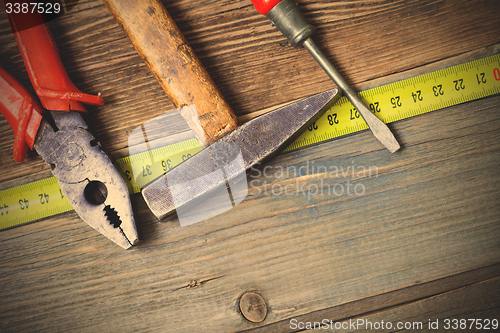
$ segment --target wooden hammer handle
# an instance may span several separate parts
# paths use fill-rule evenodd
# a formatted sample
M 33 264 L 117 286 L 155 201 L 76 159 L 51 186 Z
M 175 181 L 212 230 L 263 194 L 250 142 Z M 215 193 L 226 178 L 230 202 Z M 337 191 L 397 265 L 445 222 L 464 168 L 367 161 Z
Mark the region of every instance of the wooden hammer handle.
M 185 106 L 194 105 L 196 109 L 202 129 L 184 116 L 195 133 L 202 145 L 210 144 L 235 129 L 238 125 L 238 121 L 232 110 L 191 48 L 160 0 L 103 0 L 106 6 L 122 27 L 136 49 L 176 107 L 181 108 Z

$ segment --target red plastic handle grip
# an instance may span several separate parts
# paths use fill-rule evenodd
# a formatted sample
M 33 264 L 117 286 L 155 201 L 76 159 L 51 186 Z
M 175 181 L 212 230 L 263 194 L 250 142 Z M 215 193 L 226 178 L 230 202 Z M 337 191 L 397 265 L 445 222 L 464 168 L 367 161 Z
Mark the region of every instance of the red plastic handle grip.
M 259 13 L 263 15 L 267 15 L 271 9 L 275 7 L 277 4 L 281 2 L 281 0 L 251 0 L 253 4 Z
M 15 11 L 8 12 L 5 6 L 5 0 L 2 0 L 6 12 L 26 68 L 33 86 L 42 104 L 47 110 L 58 111 L 76 111 L 87 112 L 80 102 L 97 105 L 103 105 L 104 102 L 101 96 L 96 96 L 85 94 L 78 90 L 71 81 L 60 58 L 56 45 L 42 18 L 37 12 L 31 13 L 31 11 L 16 14 Z
M 11 76 L 0 67 L 0 111 L 8 121 L 14 131 L 15 137 L 13 158 L 18 162 L 22 162 L 25 158 L 28 148 L 33 148 L 35 139 L 42 117 L 41 115 L 44 111 L 40 104 Z

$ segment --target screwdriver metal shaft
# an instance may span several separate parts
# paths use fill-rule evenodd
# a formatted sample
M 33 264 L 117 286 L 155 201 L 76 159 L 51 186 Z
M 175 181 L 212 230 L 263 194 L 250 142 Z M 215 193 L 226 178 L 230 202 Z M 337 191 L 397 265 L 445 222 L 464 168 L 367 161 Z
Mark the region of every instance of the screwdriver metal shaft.
M 400 146 L 393 134 L 386 124 L 385 124 L 371 112 L 360 98 L 356 92 L 345 80 L 329 61 L 313 41 L 310 37 L 315 29 L 307 21 L 293 0 L 282 0 L 275 5 L 266 15 L 271 21 L 289 40 L 293 46 L 298 46 L 303 45 L 353 105 L 365 121 L 376 138 L 392 153 L 398 150 Z M 257 6 L 259 0 L 251 0 Z
M 393 134 L 385 123 L 384 123 L 371 112 L 366 106 L 355 91 L 348 84 L 340 74 L 327 59 L 311 38 L 307 38 L 303 43 L 304 46 L 343 93 L 349 100 L 363 118 L 371 130 L 374 136 L 392 153 L 400 149 L 400 146 Z

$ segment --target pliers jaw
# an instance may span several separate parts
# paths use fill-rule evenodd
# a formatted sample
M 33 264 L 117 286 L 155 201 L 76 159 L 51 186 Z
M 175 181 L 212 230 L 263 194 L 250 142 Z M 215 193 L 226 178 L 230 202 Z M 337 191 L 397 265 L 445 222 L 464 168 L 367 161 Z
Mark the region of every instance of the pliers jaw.
M 55 43 L 41 16 L 36 12 L 18 13 L 6 11 L 10 23 L 31 82 L 41 104 L 36 100 L 15 80 L 4 70 L 0 69 L 0 111 L 7 119 L 15 132 L 14 159 L 19 162 L 24 159 L 28 148 L 35 148 L 42 158 L 50 165 L 64 194 L 82 219 L 105 236 L 124 248 L 128 248 L 138 241 L 128 189 L 120 175 L 97 141 L 87 130 L 87 125 L 78 112 L 87 112 L 82 104 L 103 105 L 104 101 L 100 95 L 94 96 L 83 93 L 72 83 L 59 56 Z M 48 113 L 45 109 L 53 111 L 54 123 L 47 117 Z
M 34 147 L 43 160 L 51 166 L 52 172 L 57 179 L 62 190 L 79 216 L 92 227 L 117 244 L 126 249 L 139 242 L 134 220 L 128 189 L 124 181 L 111 161 L 101 148 L 100 144 L 87 129 L 87 125 L 80 114 L 76 112 L 51 112 L 57 127 L 55 130 L 47 121 L 43 120 L 36 138 Z

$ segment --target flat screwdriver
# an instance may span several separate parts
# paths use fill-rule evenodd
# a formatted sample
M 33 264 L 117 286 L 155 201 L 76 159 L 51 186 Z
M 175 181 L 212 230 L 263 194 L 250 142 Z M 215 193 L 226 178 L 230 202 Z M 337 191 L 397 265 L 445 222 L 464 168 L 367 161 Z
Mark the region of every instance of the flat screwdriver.
M 317 46 L 310 37 L 314 31 L 314 27 L 308 23 L 301 11 L 293 0 L 251 0 L 258 12 L 271 20 L 272 24 L 278 28 L 288 39 L 293 47 L 303 45 L 353 105 L 365 121 L 376 138 L 392 153 L 398 151 L 400 146 L 393 134 L 387 126 L 368 109 L 355 91 L 343 78 Z

